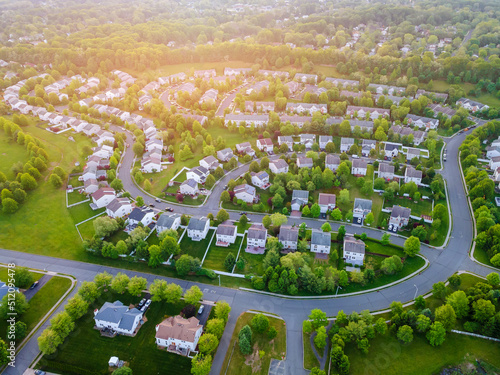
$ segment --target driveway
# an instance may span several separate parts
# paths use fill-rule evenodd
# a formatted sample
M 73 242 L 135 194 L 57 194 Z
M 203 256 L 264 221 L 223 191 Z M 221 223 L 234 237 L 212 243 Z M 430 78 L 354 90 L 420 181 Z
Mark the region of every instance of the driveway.
M 196 315 L 196 318 L 199 319 L 201 325 L 204 326 L 205 326 L 208 319 L 211 311 L 212 309 L 212 305 L 210 304 L 203 304 L 203 306 L 205 306 L 203 311 L 201 315 Z
M 31 300 L 36 293 L 52 278 L 52 275 L 43 275 L 38 281 L 38 285 L 33 289 L 28 288 L 24 293 L 25 296 L 27 301 Z

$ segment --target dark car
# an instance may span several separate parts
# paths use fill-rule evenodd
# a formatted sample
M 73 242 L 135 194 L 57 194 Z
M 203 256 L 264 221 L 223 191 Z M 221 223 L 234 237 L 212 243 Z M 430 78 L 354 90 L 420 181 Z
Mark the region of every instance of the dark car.
M 149 204 L 150 207 L 155 207 L 155 205 L 153 204 Z
M 247 215 L 247 212 L 240 212 L 240 215 Z
M 174 210 L 173 208 L 169 207 L 168 208 L 167 206 L 166 211 L 171 212 L 175 211 Z
M 30 287 L 30 289 L 33 289 L 37 287 L 39 282 L 40 281 L 35 281 Z

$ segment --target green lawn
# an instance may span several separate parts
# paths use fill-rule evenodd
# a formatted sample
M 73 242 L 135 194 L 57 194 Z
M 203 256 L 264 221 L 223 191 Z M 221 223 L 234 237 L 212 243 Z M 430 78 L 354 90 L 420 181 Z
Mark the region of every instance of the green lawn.
M 101 298 L 77 324 L 76 328 L 54 355 L 43 357 L 39 363 L 39 367 L 47 371 L 62 372 L 67 375 L 82 375 L 109 374 L 108 361 L 111 356 L 117 356 L 128 363 L 135 374 L 189 374 L 191 365 L 190 359 L 158 349 L 155 343 L 155 326 L 162 321 L 165 317 L 178 314 L 182 308 L 183 304 L 172 305 L 162 302 L 153 302 L 146 314 L 147 321 L 141 328 L 135 337 L 118 336 L 113 338 L 101 337 L 99 332 L 93 329 L 94 324 L 93 317 L 93 308 L 100 308 L 105 301 L 121 300 L 124 304 L 137 303 L 141 297 L 131 297 L 127 295 L 114 295 L 107 293 L 105 298 Z
M 96 210 L 91 209 L 89 204 L 88 203 L 84 203 L 79 205 L 78 205 L 68 208 L 68 210 L 70 214 L 73 219 L 74 224 L 77 224 L 85 220 L 95 216 L 106 211 L 104 207 Z
M 95 234 L 94 226 L 93 224 L 95 220 L 95 219 L 88 221 L 77 226 L 83 239 L 91 239 Z
M 254 331 L 252 336 L 253 352 L 251 355 L 245 356 L 239 351 L 237 340 L 238 334 L 242 327 L 249 324 L 255 314 L 251 313 L 244 313 L 238 319 L 232 337 L 221 371 L 221 375 L 227 374 L 250 375 L 258 374 L 263 375 L 267 375 L 269 371 L 269 366 L 272 358 L 281 359 L 286 355 L 286 329 L 284 321 L 280 319 L 269 317 L 270 327 L 274 327 L 278 332 L 278 336 L 269 342 L 266 334 L 259 334 Z M 259 358 L 258 350 L 263 350 L 265 353 L 263 357 Z
M 240 273 L 247 275 L 262 275 L 265 271 L 262 263 L 265 255 L 251 254 L 244 252 L 247 245 L 246 240 L 246 235 L 243 243 L 239 258 L 243 259 L 245 263 L 244 269 L 240 271 L 239 269 L 235 272 Z
M 67 209 L 64 188 L 56 189 L 49 183 L 42 181 L 37 189 L 29 193 L 27 201 L 21 205 L 17 213 L 7 215 L 0 211 L 0 242 L 3 248 L 44 255 L 77 260 L 87 260 L 88 256 L 82 251 L 82 244 L 77 232 L 74 227 L 72 216 Z M 82 152 L 83 146 L 91 146 L 91 141 L 86 137 L 80 134 L 71 134 L 71 132 L 56 135 L 36 126 L 33 119 L 29 118 L 32 124 L 23 128 L 25 134 L 30 134 L 41 140 L 50 158 L 49 169 L 57 165 L 61 166 L 66 172 L 70 172 L 76 162 L 84 163 Z M 68 137 L 72 135 L 77 142 L 68 141 Z M 29 236 L 22 236 L 18 233 L 29 233 Z M 49 174 L 45 171 L 44 176 Z
M 86 195 L 75 190 L 71 193 L 68 193 L 68 205 L 74 204 L 80 202 L 81 202 L 87 199 L 87 197 Z M 88 206 L 93 201 L 90 201 L 86 203 L 82 203 L 82 205 L 85 204 Z
M 0 172 L 3 172 L 6 176 L 8 180 L 12 180 L 16 177 L 11 169 L 14 164 L 20 161 L 24 165 L 29 159 L 29 155 L 27 151 L 24 146 L 19 145 L 15 142 L 11 141 L 4 131 L 0 131 Z
M 411 214 L 415 216 L 420 216 L 425 215 L 432 216 L 432 200 L 424 199 L 417 201 L 413 200 L 408 197 L 400 197 L 390 200 L 385 200 L 384 205 L 385 208 L 389 208 L 395 205 L 400 205 L 398 206 L 406 207 L 411 209 Z
M 310 370 L 315 367 L 319 367 L 319 362 L 313 351 L 310 341 L 311 335 L 311 333 L 307 333 L 303 331 L 303 346 L 304 350 L 303 355 L 303 365 L 305 369 Z
M 443 367 L 460 363 L 465 359 L 473 361 L 477 358 L 484 360 L 498 367 L 500 363 L 499 349 L 498 344 L 490 341 L 472 337 L 449 333 L 443 345 L 438 347 L 432 347 L 423 335 L 415 334 L 413 342 L 408 345 L 404 345 L 399 342 L 393 333 L 389 332 L 383 336 L 376 336 L 375 340 L 370 340 L 370 349 L 367 355 L 362 354 L 353 344 L 347 344 L 345 350 L 350 362 L 350 374 L 354 375 L 372 373 L 380 373 L 385 375 L 422 374 L 438 374 Z
M 202 260 L 207 249 L 211 239 L 215 231 L 210 229 L 205 239 L 201 241 L 192 241 L 186 234 L 183 238 L 181 242 L 180 241 L 181 254 L 188 254 L 196 258 L 199 258 L 200 262 Z M 214 239 L 215 242 L 215 236 Z
M 227 247 L 221 247 L 215 246 L 215 237 L 202 266 L 205 268 L 222 271 L 227 271 L 224 267 L 224 261 L 228 253 L 232 252 L 236 259 L 243 238 L 237 235 L 235 243 Z
M 29 302 L 30 308 L 18 318 L 27 325 L 27 332 L 29 333 L 57 302 L 70 287 L 72 282 L 66 278 L 54 276 L 44 285 L 38 291 Z M 7 322 L 4 320 L 0 320 L 0 338 L 6 340 L 7 328 Z M 5 281 L 7 280 L 7 268 L 2 267 L 0 270 L 0 280 Z M 34 280 L 39 280 L 44 274 L 33 272 Z

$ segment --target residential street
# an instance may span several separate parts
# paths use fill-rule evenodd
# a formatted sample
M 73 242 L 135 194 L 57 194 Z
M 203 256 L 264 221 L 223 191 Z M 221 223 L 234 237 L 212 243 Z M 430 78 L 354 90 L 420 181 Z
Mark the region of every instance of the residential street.
M 448 194 L 453 217 L 453 228 L 448 244 L 441 250 L 422 245 L 422 253 L 430 262 L 429 267 L 413 278 L 381 290 L 363 294 L 322 299 L 317 298 L 297 299 L 283 298 L 239 290 L 161 277 L 149 274 L 62 259 L 5 250 L 0 250 L 0 262 L 7 263 L 11 262 L 24 266 L 75 275 L 79 282 L 92 279 L 98 273 L 106 271 L 112 274 L 123 272 L 131 276 L 138 275 L 146 278 L 151 283 L 156 277 L 180 284 L 185 290 L 195 283 L 200 286 L 206 300 L 213 301 L 225 300 L 230 303 L 232 310 L 226 330 L 214 359 L 211 374 L 219 374 L 238 316 L 248 309 L 260 310 L 280 315 L 285 320 L 287 329 L 287 355 L 284 364 L 286 374 L 305 374 L 302 363 L 302 322 L 313 308 L 323 309 L 330 316 L 336 315 L 341 309 L 348 313 L 365 309 L 376 310 L 387 308 L 392 301 L 408 301 L 413 299 L 417 288 L 420 295 L 429 291 L 434 283 L 444 280 L 458 270 L 468 270 L 484 276 L 491 272 L 490 268 L 478 264 L 469 259 L 468 252 L 473 236 L 471 219 L 458 166 L 458 148 L 466 134 L 461 134 L 450 139 L 447 146 L 448 160 L 442 173 L 448 183 Z M 182 212 L 195 216 L 204 216 L 211 212 L 215 214 L 218 209 L 218 202 L 222 189 L 227 182 L 247 170 L 247 164 L 226 175 L 219 183 L 204 206 L 198 207 L 190 207 L 182 206 Z M 147 203 L 154 203 L 154 199 L 143 192 L 133 183 L 130 174 L 134 157 L 131 146 L 125 153 L 119 173 L 119 178 L 123 181 L 125 188 L 133 196 L 142 195 Z M 45 323 L 17 356 L 16 368 L 8 368 L 4 374 L 22 374 L 34 358 L 38 352 L 36 338 L 49 323 Z M 360 233 L 365 232 L 371 237 L 381 238 L 381 231 L 346 224 L 348 232 Z M 291 219 L 290 223 L 306 222 L 309 227 L 319 228 L 323 222 L 311 219 Z M 391 241 L 401 246 L 404 242 L 403 238 L 393 236 Z M 259 221 L 262 215 L 250 214 L 252 220 Z M 233 211 L 230 216 L 236 220 L 240 215 Z M 131 135 L 127 133 L 127 142 L 132 144 L 133 140 Z M 178 212 L 181 206 L 168 204 Z M 333 224 L 333 230 L 337 229 L 340 224 Z

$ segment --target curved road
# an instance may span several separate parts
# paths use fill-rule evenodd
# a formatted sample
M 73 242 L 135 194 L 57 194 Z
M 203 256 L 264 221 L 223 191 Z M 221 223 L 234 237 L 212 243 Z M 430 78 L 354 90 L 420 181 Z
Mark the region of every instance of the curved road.
M 448 182 L 448 194 L 453 217 L 453 227 L 449 241 L 441 251 L 422 245 L 422 253 L 430 262 L 429 267 L 420 274 L 408 280 L 378 291 L 363 294 L 327 299 L 289 299 L 174 279 L 164 278 L 149 274 L 62 259 L 5 250 L 0 251 L 0 263 L 10 263 L 74 275 L 80 282 L 93 279 L 96 274 L 105 271 L 115 274 L 119 272 L 146 277 L 149 282 L 157 278 L 162 278 L 180 285 L 185 289 L 195 284 L 200 286 L 204 294 L 204 298 L 211 301 L 226 300 L 232 307 L 232 312 L 218 350 L 214 358 L 211 374 L 215 375 L 220 373 L 225 354 L 230 349 L 229 344 L 237 318 L 241 313 L 249 309 L 255 309 L 277 314 L 285 319 L 287 330 L 287 355 L 285 363 L 285 374 L 305 374 L 302 364 L 302 322 L 314 307 L 321 309 L 331 316 L 335 315 L 341 309 L 348 313 L 365 309 L 372 310 L 384 309 L 393 301 L 408 301 L 413 299 L 416 293 L 423 294 L 430 290 L 434 283 L 444 280 L 458 270 L 467 270 L 484 276 L 491 272 L 491 269 L 474 262 L 467 256 L 473 237 L 471 218 L 464 189 L 461 181 L 458 163 L 458 148 L 466 134 L 461 134 L 450 139 L 447 146 L 448 160 L 442 174 Z M 182 206 L 183 213 L 198 216 L 204 216 L 218 209 L 218 200 L 223 187 L 228 180 L 242 174 L 249 166 L 245 165 L 226 175 L 214 190 L 204 206 L 198 207 L 190 207 Z M 124 155 L 118 176 L 132 196 L 143 195 L 146 203 L 154 203 L 154 198 L 143 193 L 132 181 L 130 173 L 134 157 L 130 146 Z M 16 368 L 7 368 L 5 374 L 22 374 L 29 365 L 38 352 L 36 339 L 43 330 L 39 330 L 17 356 Z M 381 238 L 381 231 L 347 225 L 348 231 L 357 233 L 366 232 L 370 237 Z M 290 218 L 290 222 L 306 222 L 308 226 L 315 228 L 320 227 L 323 221 Z M 399 244 L 405 242 L 403 238 L 392 236 L 392 242 Z M 249 214 L 251 220 L 260 220 L 261 215 Z M 376 365 L 372 369 L 374 373 L 383 373 L 383 368 L 378 369 Z M 133 144 L 132 136 L 127 132 L 127 142 Z M 236 213 L 229 213 L 234 220 L 240 216 Z M 168 204 L 176 209 L 180 206 Z M 115 127 L 118 132 L 124 129 Z M 331 226 L 337 228 L 339 223 Z

